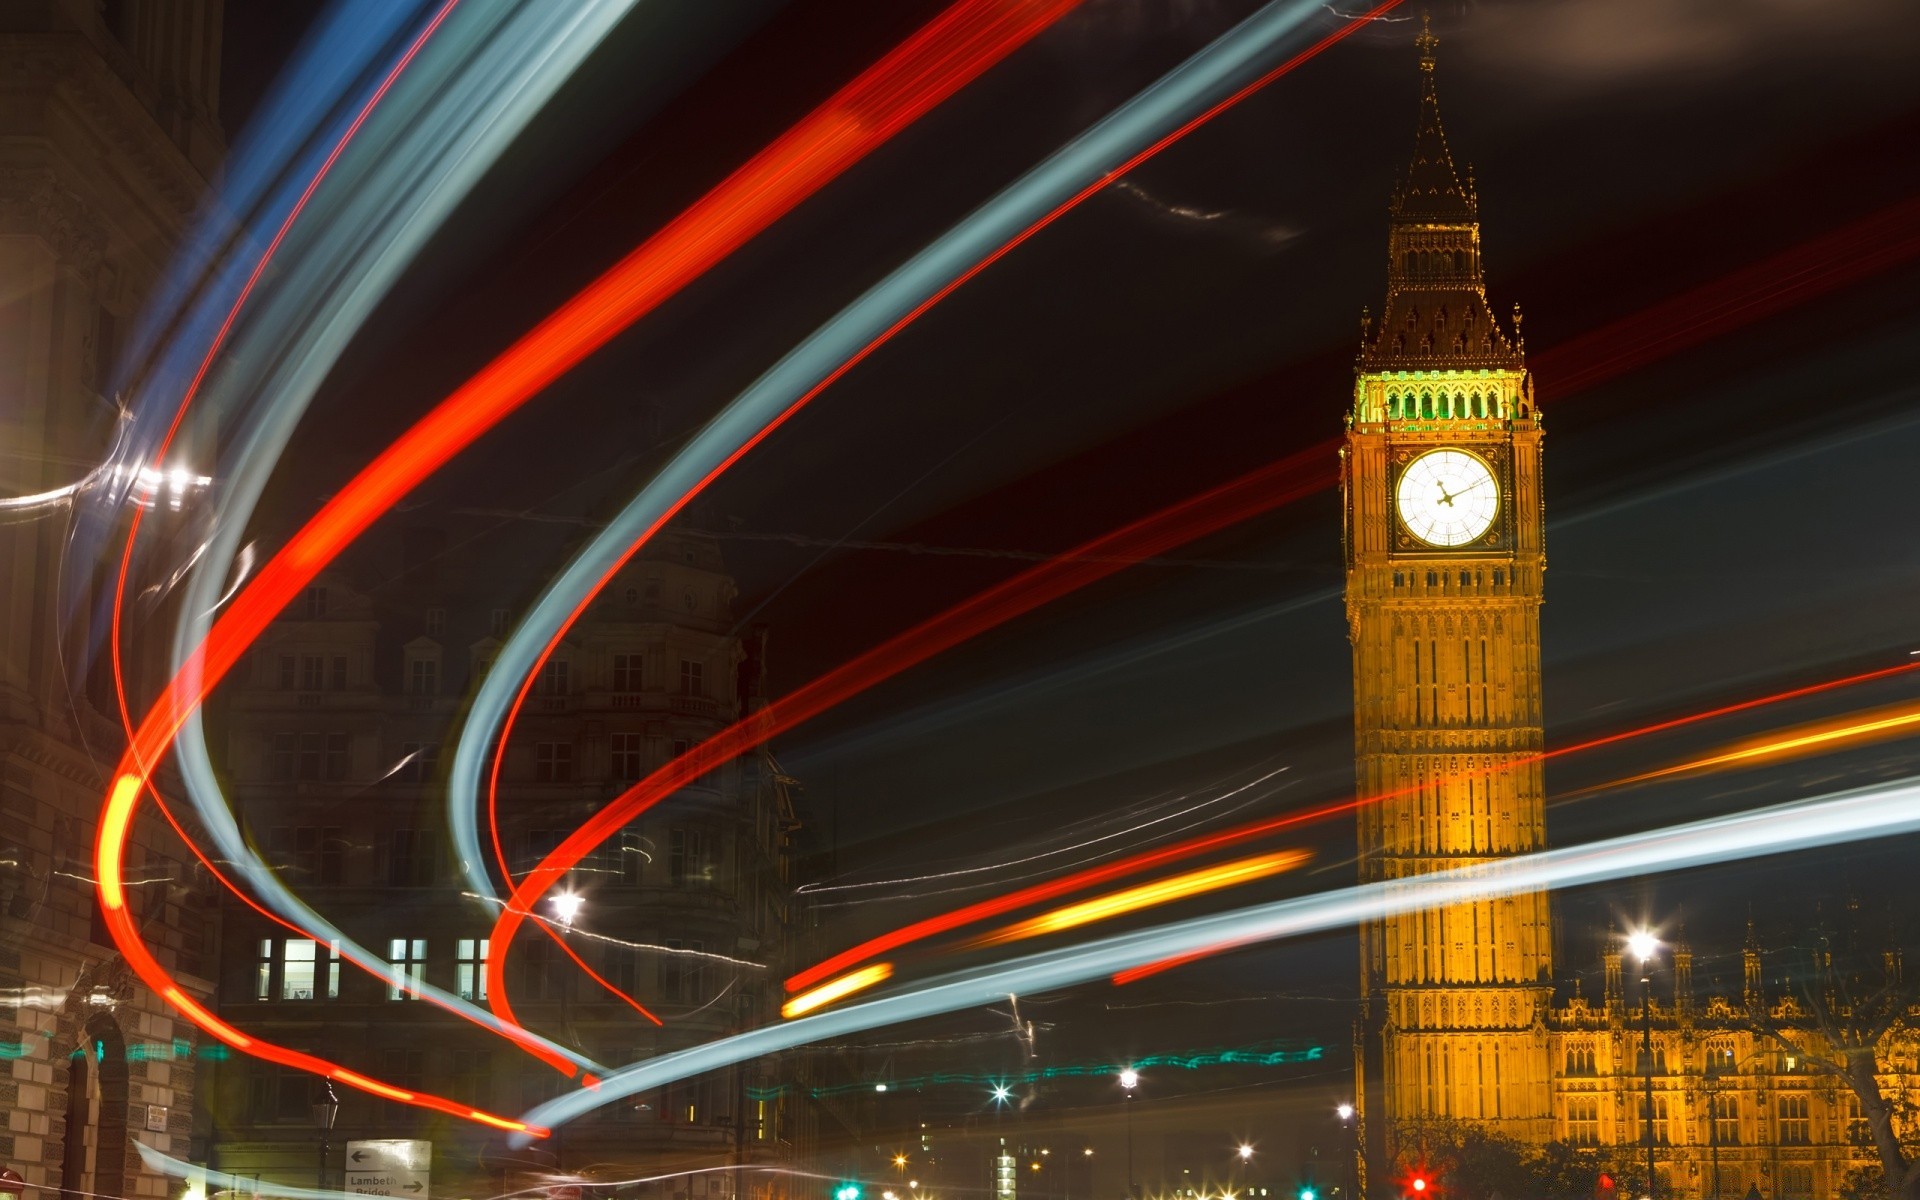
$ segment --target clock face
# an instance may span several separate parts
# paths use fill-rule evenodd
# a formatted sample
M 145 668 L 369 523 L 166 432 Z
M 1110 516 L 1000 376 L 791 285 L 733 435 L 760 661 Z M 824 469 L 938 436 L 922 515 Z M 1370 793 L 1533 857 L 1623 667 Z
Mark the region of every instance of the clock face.
M 1410 533 L 1432 547 L 1456 547 L 1480 538 L 1490 527 L 1498 511 L 1499 491 L 1493 472 L 1482 458 L 1463 450 L 1441 449 L 1424 453 L 1410 462 L 1401 473 L 1395 493 L 1398 514 Z

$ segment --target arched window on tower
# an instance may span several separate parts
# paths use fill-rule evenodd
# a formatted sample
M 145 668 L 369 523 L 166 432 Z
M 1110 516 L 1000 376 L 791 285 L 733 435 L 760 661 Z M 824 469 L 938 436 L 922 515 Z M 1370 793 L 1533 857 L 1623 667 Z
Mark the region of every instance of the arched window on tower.
M 1423 392 L 1421 396 L 1421 417 L 1428 419 L 1434 418 L 1434 400 L 1431 392 Z
M 1483 405 L 1483 399 L 1480 393 L 1476 392 L 1472 395 L 1470 403 L 1471 409 L 1471 415 L 1475 418 L 1481 418 L 1485 415 Z

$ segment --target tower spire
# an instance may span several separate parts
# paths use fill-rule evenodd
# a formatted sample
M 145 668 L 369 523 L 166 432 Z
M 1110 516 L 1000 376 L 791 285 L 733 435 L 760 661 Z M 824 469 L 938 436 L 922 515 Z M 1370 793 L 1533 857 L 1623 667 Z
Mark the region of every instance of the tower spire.
M 1421 95 L 1413 156 L 1394 203 L 1395 217 L 1445 221 L 1472 221 L 1477 213 L 1472 191 L 1463 185 L 1450 153 L 1440 115 L 1437 91 L 1435 51 L 1440 39 L 1431 31 L 1430 16 L 1423 12 L 1423 27 L 1415 42 L 1419 52 Z

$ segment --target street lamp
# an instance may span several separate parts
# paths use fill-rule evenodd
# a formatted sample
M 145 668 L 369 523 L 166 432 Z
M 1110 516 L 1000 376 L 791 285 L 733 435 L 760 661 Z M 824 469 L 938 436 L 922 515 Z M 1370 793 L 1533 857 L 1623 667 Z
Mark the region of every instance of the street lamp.
M 1342 1102 L 1336 1106 L 1335 1113 L 1346 1136 L 1345 1140 L 1347 1144 L 1343 1147 L 1343 1179 L 1344 1183 L 1343 1200 L 1354 1200 L 1354 1179 L 1355 1161 L 1358 1155 L 1358 1147 L 1353 1142 L 1353 1123 L 1356 1112 L 1355 1106 L 1349 1102 Z
M 585 902 L 585 897 L 571 891 L 557 893 L 550 898 L 549 902 L 556 917 L 564 927 L 571 929 Z
M 1631 933 L 1627 940 L 1628 949 L 1639 961 L 1641 966 L 1642 1010 L 1643 1026 L 1642 1053 L 1644 1073 L 1644 1133 L 1646 1164 L 1646 1196 L 1651 1200 L 1655 1192 L 1654 1063 L 1652 1044 L 1651 991 L 1651 964 L 1660 944 L 1659 939 L 1649 931 L 1642 929 Z
M 319 1162 L 317 1176 L 317 1188 L 322 1191 L 327 1190 L 327 1173 L 330 1154 L 330 1135 L 338 1115 L 339 1101 L 330 1081 L 322 1081 L 311 1105 L 311 1110 L 314 1122 L 319 1131 Z
M 1138 1072 L 1130 1066 L 1120 1070 L 1118 1080 L 1125 1094 L 1124 1103 L 1126 1118 L 1127 1160 L 1127 1194 L 1130 1200 L 1134 1200 L 1138 1195 L 1134 1164 L 1133 1120 L 1132 1115 L 1135 1092 L 1140 1080 Z

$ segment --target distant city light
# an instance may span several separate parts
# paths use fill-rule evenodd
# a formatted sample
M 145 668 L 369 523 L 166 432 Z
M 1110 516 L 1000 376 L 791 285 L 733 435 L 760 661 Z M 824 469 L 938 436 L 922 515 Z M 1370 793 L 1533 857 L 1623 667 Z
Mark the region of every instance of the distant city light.
M 1122 1087 L 1130 1091 L 1139 1085 L 1139 1072 L 1128 1066 L 1119 1072 L 1119 1082 Z
M 1349 1120 L 1354 1116 L 1355 1110 L 1354 1106 L 1350 1103 L 1343 1102 L 1336 1107 L 1336 1114 L 1342 1121 Z
M 1244 1162 L 1250 1160 L 1254 1153 L 1254 1148 L 1249 1144 L 1241 1143 L 1238 1148 L 1238 1157 Z M 1303 1200 L 1311 1200 L 1310 1195 Z
M 885 1082 L 875 1083 L 874 1090 L 879 1093 L 883 1093 L 888 1090 L 888 1086 Z
M 993 1099 L 997 1102 L 1005 1102 L 1010 1096 L 1010 1088 L 1005 1085 L 996 1085 L 992 1091 Z

